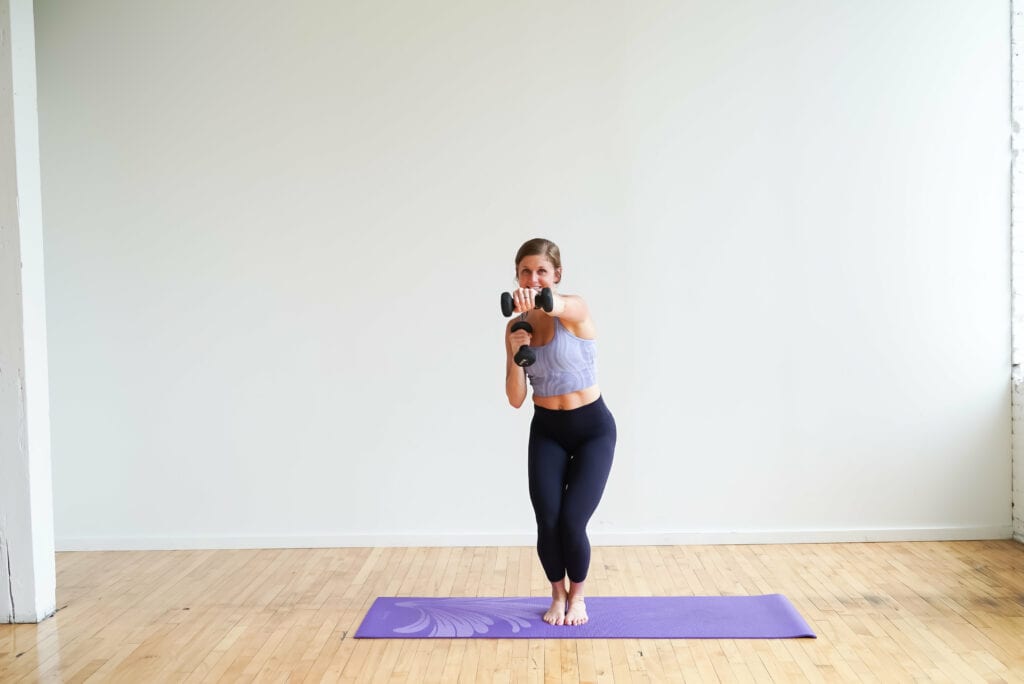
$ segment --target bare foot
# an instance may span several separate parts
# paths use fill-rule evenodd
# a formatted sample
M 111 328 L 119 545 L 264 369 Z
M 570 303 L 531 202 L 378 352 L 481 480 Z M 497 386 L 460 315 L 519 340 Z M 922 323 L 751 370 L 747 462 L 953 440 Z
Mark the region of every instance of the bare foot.
M 551 582 L 552 592 L 552 601 L 551 606 L 548 611 L 544 614 L 543 619 L 546 623 L 553 625 L 561 625 L 565 624 L 565 617 L 566 605 L 568 594 L 564 581 L 559 581 Z
M 586 610 L 585 602 L 583 598 L 569 600 L 568 611 L 565 616 L 564 624 L 569 625 L 583 625 L 589 620 Z
M 565 617 L 566 609 L 565 596 L 553 598 L 551 606 L 548 611 L 544 614 L 543 619 L 546 623 L 553 625 L 561 625 L 565 624 Z

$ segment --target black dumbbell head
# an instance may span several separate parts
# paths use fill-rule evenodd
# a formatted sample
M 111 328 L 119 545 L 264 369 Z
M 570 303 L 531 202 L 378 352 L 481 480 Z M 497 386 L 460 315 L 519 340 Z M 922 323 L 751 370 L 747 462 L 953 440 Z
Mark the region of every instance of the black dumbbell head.
M 547 312 L 551 312 L 553 309 L 553 294 L 551 288 L 543 288 L 540 293 L 536 296 L 535 300 L 538 308 L 540 308 Z
M 514 360 L 517 365 L 523 367 L 527 367 L 533 365 L 537 359 L 534 352 L 528 345 L 523 345 L 519 350 L 514 357 Z

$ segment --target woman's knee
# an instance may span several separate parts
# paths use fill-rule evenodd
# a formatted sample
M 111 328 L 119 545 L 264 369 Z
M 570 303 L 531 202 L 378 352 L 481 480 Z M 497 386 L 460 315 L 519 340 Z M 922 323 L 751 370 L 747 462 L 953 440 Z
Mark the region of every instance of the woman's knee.
M 537 513 L 536 518 L 538 533 L 543 536 L 552 536 L 561 538 L 562 534 L 560 522 L 557 515 Z
M 559 536 L 563 543 L 568 548 L 577 548 L 585 546 L 589 543 L 586 531 L 586 521 L 578 521 L 570 519 L 563 519 L 559 525 Z

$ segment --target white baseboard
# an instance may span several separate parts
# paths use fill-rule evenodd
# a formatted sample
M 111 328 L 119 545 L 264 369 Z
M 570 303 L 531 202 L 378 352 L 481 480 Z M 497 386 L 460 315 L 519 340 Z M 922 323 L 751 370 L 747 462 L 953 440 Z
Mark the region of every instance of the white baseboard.
M 992 540 L 1008 539 L 1012 538 L 1012 526 L 1008 525 L 965 527 L 905 528 L 827 529 L 704 531 L 680 531 L 657 533 L 650 532 L 630 534 L 615 533 L 591 534 L 592 541 L 600 545 L 720 545 L 827 543 Z
M 192 537 L 56 537 L 56 551 L 143 550 L 222 549 L 395 547 L 534 546 L 536 539 L 534 533 L 525 531 L 509 533 L 381 533 L 322 535 Z M 988 540 L 1015 538 L 1011 524 L 998 526 L 915 528 L 692 531 L 590 531 L 591 543 L 597 546 L 768 544 Z

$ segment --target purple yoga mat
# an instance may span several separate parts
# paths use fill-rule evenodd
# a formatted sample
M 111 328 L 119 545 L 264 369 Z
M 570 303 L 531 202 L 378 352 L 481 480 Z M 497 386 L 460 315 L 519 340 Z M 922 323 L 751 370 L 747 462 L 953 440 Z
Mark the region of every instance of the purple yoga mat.
M 658 597 L 594 597 L 586 599 L 589 622 L 580 626 L 553 626 L 543 622 L 542 617 L 551 600 L 542 598 L 473 598 L 381 597 L 376 599 L 356 633 L 355 638 L 683 638 L 774 638 L 815 637 L 807 623 L 783 595 L 773 594 L 764 596 Z

